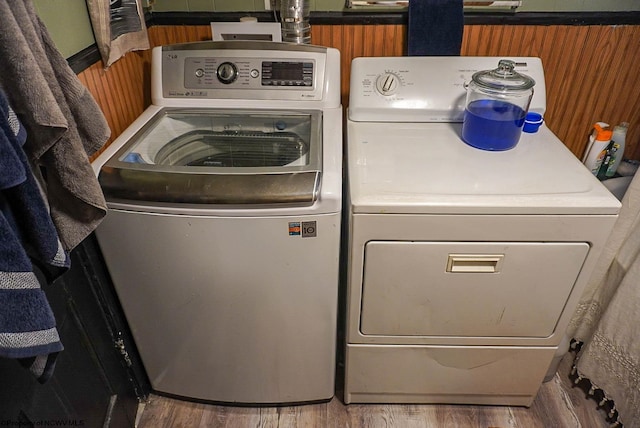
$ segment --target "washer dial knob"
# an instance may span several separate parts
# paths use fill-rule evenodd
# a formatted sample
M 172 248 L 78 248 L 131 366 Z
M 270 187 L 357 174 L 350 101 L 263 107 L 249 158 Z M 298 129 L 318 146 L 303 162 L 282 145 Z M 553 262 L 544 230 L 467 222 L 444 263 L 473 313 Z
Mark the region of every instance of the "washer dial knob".
M 220 82 L 224 84 L 228 84 L 232 83 L 237 79 L 238 75 L 238 71 L 236 65 L 230 62 L 224 62 L 218 66 L 217 71 L 217 77 Z
M 397 90 L 400 83 L 400 79 L 396 74 L 387 72 L 379 76 L 376 81 L 376 88 L 379 93 L 385 96 L 393 95 Z

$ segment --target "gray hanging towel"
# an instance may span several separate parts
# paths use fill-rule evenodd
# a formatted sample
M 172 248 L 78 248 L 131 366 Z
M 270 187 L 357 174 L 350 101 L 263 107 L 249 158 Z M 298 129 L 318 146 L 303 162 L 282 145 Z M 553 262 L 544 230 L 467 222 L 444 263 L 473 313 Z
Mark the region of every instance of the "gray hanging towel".
M 463 0 L 410 0 L 408 10 L 408 56 L 460 56 L 464 23 L 463 8 Z
M 109 139 L 110 131 L 102 112 L 90 93 L 82 84 L 57 49 L 49 34 L 37 15 L 32 0 L 14 1 L 0 0 L 0 82 L 14 110 L 27 131 L 27 140 L 24 149 L 31 163 L 37 166 L 34 172 L 44 185 L 51 215 L 64 248 L 70 251 L 96 228 L 106 213 L 106 202 L 88 159 Z

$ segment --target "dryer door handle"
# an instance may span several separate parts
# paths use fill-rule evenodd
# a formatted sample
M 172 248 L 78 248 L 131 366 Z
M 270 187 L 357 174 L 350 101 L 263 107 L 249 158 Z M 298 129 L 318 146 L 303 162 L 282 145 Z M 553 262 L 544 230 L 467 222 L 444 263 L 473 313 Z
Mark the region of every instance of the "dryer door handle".
M 449 254 L 447 263 L 446 272 L 453 273 L 499 273 L 501 268 L 502 262 L 504 258 L 504 254 L 493 254 L 489 255 L 479 254 Z

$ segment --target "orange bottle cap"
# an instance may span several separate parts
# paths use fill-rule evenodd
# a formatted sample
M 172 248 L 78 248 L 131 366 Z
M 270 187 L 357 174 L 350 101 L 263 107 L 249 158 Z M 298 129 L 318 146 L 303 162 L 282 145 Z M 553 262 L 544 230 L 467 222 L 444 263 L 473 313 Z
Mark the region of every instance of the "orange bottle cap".
M 606 141 L 611 140 L 613 133 L 613 131 L 606 129 L 602 129 L 598 131 L 596 136 L 596 140 L 601 141 Z
M 596 135 L 595 140 L 602 141 L 607 141 L 611 139 L 613 134 L 613 131 L 608 128 L 609 127 L 603 128 L 599 123 L 595 123 L 593 127 L 596 131 Z

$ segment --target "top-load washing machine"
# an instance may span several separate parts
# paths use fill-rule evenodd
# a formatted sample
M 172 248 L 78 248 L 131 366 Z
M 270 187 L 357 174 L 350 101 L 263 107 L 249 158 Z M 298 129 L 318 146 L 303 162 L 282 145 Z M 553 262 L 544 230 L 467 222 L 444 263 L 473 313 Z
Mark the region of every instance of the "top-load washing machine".
M 152 105 L 92 163 L 108 203 L 108 214 L 95 233 L 154 391 L 195 399 L 239 403 L 295 403 L 330 399 L 334 392 L 342 175 L 342 109 L 340 103 L 340 61 L 337 49 L 279 43 L 238 41 L 234 42 L 207 42 L 158 47 L 152 53 Z
M 347 131 L 348 205 L 348 290 L 344 402 L 468 403 L 530 406 L 552 362 L 558 355 L 565 331 L 590 274 L 617 217 L 621 205 L 544 124 L 537 133 L 524 133 L 514 149 L 499 152 L 485 151 L 466 145 L 460 137 L 465 103 L 465 86 L 475 71 L 493 69 L 501 58 L 475 57 L 404 57 L 400 58 L 356 58 L 352 65 Z M 543 114 L 546 107 L 545 81 L 541 61 L 536 58 L 513 58 L 517 70 L 537 81 L 530 110 Z

